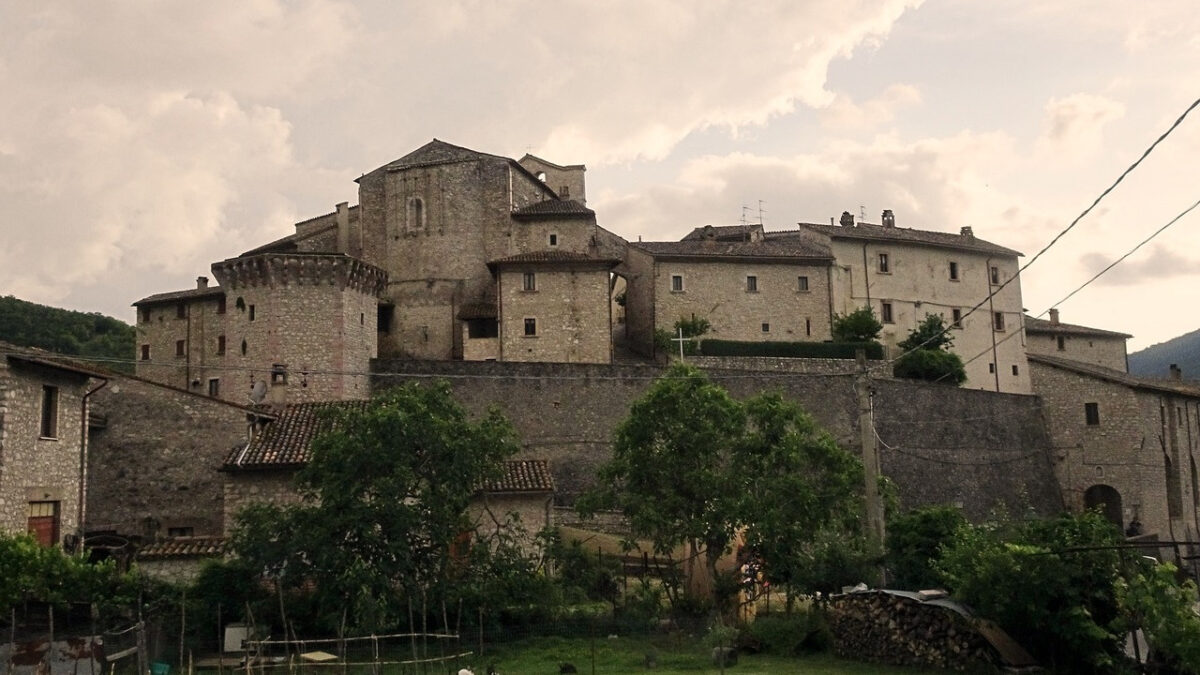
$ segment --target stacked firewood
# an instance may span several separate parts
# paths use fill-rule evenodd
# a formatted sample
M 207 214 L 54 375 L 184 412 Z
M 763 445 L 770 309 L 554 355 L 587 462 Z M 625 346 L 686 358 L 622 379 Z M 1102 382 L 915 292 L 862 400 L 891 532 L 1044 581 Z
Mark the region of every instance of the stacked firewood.
M 929 604 L 918 599 L 877 591 L 850 593 L 832 597 L 829 602 L 827 615 L 833 636 L 834 652 L 842 657 L 879 663 L 933 667 L 956 670 L 976 669 L 997 663 L 997 655 L 988 642 L 976 629 L 972 620 L 943 605 Z

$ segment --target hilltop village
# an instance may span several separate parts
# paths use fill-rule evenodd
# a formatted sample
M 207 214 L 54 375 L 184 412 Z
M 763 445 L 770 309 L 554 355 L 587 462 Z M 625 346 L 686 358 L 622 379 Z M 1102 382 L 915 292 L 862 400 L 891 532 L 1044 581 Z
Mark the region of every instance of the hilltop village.
M 1183 382 L 1177 369 L 1157 380 L 1130 376 L 1126 366 L 1126 334 L 1064 323 L 1054 309 L 1045 320 L 1024 315 L 1019 272 L 1021 253 L 981 238 L 970 226 L 951 232 L 910 228 L 888 209 L 872 224 L 843 213 L 839 220 L 771 231 L 760 225 L 698 226 L 680 241 L 627 241 L 602 226 L 587 201 L 584 165 L 560 165 L 529 155 L 517 160 L 434 141 L 357 179 L 358 201 L 295 224 L 295 233 L 213 264 L 194 286 L 136 300 L 136 376 L 117 375 L 12 347 L 0 365 L 0 528 L 35 533 L 45 543 L 86 541 L 137 554 L 142 563 L 179 571 L 199 557 L 221 555 L 234 512 L 249 502 L 294 500 L 290 477 L 304 464 L 322 407 L 359 404 L 374 392 L 397 382 L 444 377 L 472 411 L 498 405 L 521 433 L 523 448 L 502 479 L 479 493 L 477 511 L 516 510 L 532 529 L 573 518 L 570 506 L 608 455 L 612 431 L 671 356 L 655 340 L 682 320 L 704 319 L 712 338 L 745 342 L 829 342 L 835 317 L 869 306 L 883 324 L 884 360 L 869 364 L 873 429 L 881 471 L 896 484 L 904 507 L 950 502 L 979 518 L 1000 504 L 1046 513 L 1098 506 L 1131 537 L 1196 540 L 1200 500 L 1195 457 L 1200 437 L 1200 388 Z M 738 397 L 773 388 L 798 401 L 848 449 L 863 451 L 853 359 L 697 356 L 688 358 Z M 963 387 L 898 380 L 884 367 L 910 332 L 930 313 L 943 316 L 968 374 Z

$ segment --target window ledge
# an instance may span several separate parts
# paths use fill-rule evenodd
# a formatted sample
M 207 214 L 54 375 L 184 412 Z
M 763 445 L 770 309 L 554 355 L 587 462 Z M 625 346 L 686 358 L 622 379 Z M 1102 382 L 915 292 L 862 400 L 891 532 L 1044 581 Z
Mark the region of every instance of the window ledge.
M 59 437 L 51 436 L 39 436 L 39 440 L 46 441 L 54 441 L 56 442 L 60 440 Z

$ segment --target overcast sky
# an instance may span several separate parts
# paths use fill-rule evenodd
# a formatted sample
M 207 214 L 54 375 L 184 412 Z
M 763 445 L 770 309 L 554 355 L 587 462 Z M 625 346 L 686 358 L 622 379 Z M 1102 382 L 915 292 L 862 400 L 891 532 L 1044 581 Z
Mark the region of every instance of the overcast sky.
M 877 223 L 882 209 L 894 210 L 898 226 L 950 231 L 971 224 L 977 236 L 1032 255 L 1083 210 L 1200 94 L 1200 15 L 1193 1 L 1070 0 L 786 1 L 718 0 L 375 2 L 242 0 L 77 2 L 7 1 L 0 6 L 0 294 L 133 320 L 132 301 L 151 293 L 189 287 L 212 263 L 290 232 L 292 223 L 358 200 L 353 179 L 436 138 L 482 151 L 587 165 L 588 200 L 601 225 L 630 239 L 676 239 L 698 225 L 758 220 L 775 230 L 851 212 Z M 1198 110 L 1089 216 L 1022 276 L 1025 307 L 1037 315 L 1200 197 L 1200 115 Z M 1062 320 L 1133 333 L 1133 350 L 1199 328 L 1200 210 L 1061 307 Z

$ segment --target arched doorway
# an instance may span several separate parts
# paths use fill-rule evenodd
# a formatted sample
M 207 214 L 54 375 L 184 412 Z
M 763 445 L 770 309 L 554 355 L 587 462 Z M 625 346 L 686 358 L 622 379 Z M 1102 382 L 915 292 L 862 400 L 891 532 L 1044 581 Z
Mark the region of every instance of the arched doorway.
M 1099 508 L 1101 513 L 1106 519 L 1115 524 L 1124 532 L 1123 514 L 1121 498 L 1119 492 L 1114 488 L 1108 485 L 1093 485 L 1084 492 L 1084 508 L 1091 509 Z

